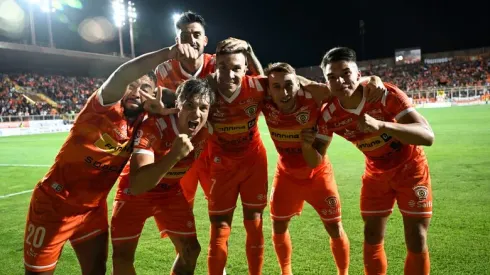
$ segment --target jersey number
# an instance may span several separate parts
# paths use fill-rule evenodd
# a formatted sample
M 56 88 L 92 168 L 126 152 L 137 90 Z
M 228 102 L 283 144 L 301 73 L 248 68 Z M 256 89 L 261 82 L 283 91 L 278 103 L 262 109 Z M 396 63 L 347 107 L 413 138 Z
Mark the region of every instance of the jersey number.
M 33 224 L 29 224 L 28 229 L 28 234 L 26 240 L 26 244 L 34 246 L 32 247 L 38 248 L 42 246 L 44 239 L 46 231 L 45 228 L 40 226 L 36 228 Z M 31 240 L 32 238 L 32 242 L 31 244 Z

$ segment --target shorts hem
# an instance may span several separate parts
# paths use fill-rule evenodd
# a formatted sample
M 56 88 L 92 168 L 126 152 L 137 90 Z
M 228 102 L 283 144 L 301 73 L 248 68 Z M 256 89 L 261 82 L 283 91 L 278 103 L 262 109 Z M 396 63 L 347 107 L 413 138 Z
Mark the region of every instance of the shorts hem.
M 197 236 L 197 235 L 196 231 L 190 232 L 183 232 L 167 230 L 163 230 L 161 231 L 160 232 L 161 238 L 164 238 L 170 235 L 175 236 L 192 237 Z
M 320 216 L 321 220 L 327 223 L 336 223 L 341 221 L 341 219 L 342 221 L 341 216 L 339 216 L 331 218 L 325 218 Z
M 236 205 L 232 207 L 224 210 L 208 210 L 208 212 L 210 215 L 214 215 L 227 214 L 233 211 L 236 207 Z
M 279 221 L 285 221 L 289 220 L 295 216 L 300 216 L 302 212 L 297 212 L 289 215 L 283 216 L 278 216 L 274 215 L 271 213 L 270 215 L 272 220 Z
M 111 241 L 114 242 L 119 242 L 134 241 L 138 240 L 139 236 L 140 238 L 141 233 L 138 234 L 133 236 L 125 237 L 116 237 L 118 238 L 111 237 Z
M 98 229 L 96 230 L 91 232 L 79 238 L 73 239 L 75 240 L 70 240 L 70 243 L 73 245 L 90 240 L 100 235 L 108 232 L 108 229 Z
M 26 269 L 32 272 L 43 272 L 50 271 L 55 269 L 57 264 L 57 261 L 51 264 L 43 266 L 36 266 L 28 264 L 24 261 L 24 265 Z
M 393 211 L 393 209 L 388 209 L 384 210 L 375 210 L 373 211 L 361 210 L 361 215 L 364 216 L 379 216 L 383 217 L 391 215 L 391 214 Z
M 424 212 L 409 211 L 401 209 L 398 210 L 401 212 L 402 216 L 413 217 L 418 217 L 427 218 L 432 217 L 432 211 Z
M 267 201 L 266 203 L 256 204 L 246 203 L 242 201 L 242 206 L 245 207 L 255 209 L 264 209 L 267 205 Z

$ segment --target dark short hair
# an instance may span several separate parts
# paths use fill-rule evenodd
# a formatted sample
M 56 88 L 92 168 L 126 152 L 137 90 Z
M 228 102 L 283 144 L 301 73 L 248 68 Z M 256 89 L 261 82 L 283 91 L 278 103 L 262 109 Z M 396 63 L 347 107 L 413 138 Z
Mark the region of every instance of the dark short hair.
M 157 84 L 157 78 L 156 74 L 152 71 L 149 72 L 145 75 L 149 77 L 151 81 L 153 81 L 156 86 Z
M 275 63 L 269 64 L 267 68 L 266 68 L 264 72 L 266 76 L 267 76 L 274 72 L 282 72 L 292 74 L 296 74 L 296 72 L 294 68 L 289 64 L 284 62 L 277 62 Z
M 182 13 L 177 21 L 176 20 L 175 26 L 176 28 L 181 29 L 183 25 L 185 25 L 193 23 L 197 23 L 201 24 L 204 29 L 206 23 L 205 22 L 204 18 L 200 15 L 192 11 L 187 11 L 183 13 Z
M 215 94 L 213 90 L 207 80 L 203 79 L 189 79 L 184 82 L 177 87 L 176 93 L 177 101 L 181 103 L 187 100 L 190 100 L 196 96 L 197 96 L 201 99 L 207 96 L 209 97 L 209 101 L 210 105 L 214 104 L 215 100 Z
M 324 56 L 321 63 L 320 67 L 324 70 L 328 64 L 339 61 L 356 62 L 357 59 L 355 51 L 349 48 L 345 47 L 337 47 L 328 51 Z
M 216 57 L 225 55 L 238 54 L 243 54 L 247 59 L 247 50 L 242 48 L 237 48 L 239 49 L 232 50 L 228 48 L 223 48 L 216 52 Z

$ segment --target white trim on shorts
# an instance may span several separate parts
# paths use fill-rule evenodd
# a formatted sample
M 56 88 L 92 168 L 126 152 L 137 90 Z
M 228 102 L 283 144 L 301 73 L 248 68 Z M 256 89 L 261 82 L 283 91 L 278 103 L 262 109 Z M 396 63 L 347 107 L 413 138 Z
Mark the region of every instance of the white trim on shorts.
M 324 218 L 320 216 L 320 218 L 324 221 L 329 222 L 327 221 L 332 221 L 337 219 L 341 219 L 341 215 L 338 216 L 333 218 Z
M 392 209 L 383 210 L 373 211 L 361 211 L 361 213 L 370 214 L 382 213 L 391 212 L 393 211 L 393 207 Z
M 141 234 L 141 233 L 138 234 L 133 236 L 127 237 L 111 238 L 112 241 L 116 241 L 127 240 L 138 238 Z
M 428 212 L 419 212 L 407 211 L 402 209 L 398 209 L 400 210 L 400 212 L 408 214 L 419 215 L 424 215 L 428 214 L 432 215 L 432 211 Z
M 101 231 L 103 230 L 100 229 L 98 229 L 81 237 L 73 240 L 70 240 L 71 243 L 76 242 L 80 240 L 84 239 L 90 236 L 100 232 Z
M 267 202 L 259 204 L 256 204 L 246 203 L 242 201 L 242 205 L 249 206 L 266 206 L 267 204 Z
M 297 216 L 301 215 L 302 212 L 297 212 L 290 215 L 284 216 L 276 216 L 271 213 L 270 216 L 273 218 L 281 219 L 292 218 L 293 216 Z
M 180 235 L 192 235 L 196 234 L 195 230 L 194 232 L 183 232 L 173 231 L 165 229 L 161 231 L 160 230 L 160 234 L 169 233 Z
M 35 269 L 43 269 L 52 267 L 56 265 L 57 263 L 57 261 L 51 264 L 43 266 L 36 266 L 27 264 L 24 260 L 24 265 L 30 268 Z
M 225 213 L 236 208 L 236 205 L 232 207 L 224 210 L 217 210 L 211 211 L 213 210 L 208 210 L 209 214 L 220 214 Z

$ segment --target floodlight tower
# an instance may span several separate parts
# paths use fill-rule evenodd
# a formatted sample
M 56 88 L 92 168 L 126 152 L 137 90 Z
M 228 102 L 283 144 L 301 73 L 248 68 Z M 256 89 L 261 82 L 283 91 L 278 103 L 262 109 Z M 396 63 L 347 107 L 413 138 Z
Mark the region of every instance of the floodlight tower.
M 39 4 L 39 0 L 30 0 L 29 3 L 29 9 L 30 27 L 31 41 L 32 45 L 36 45 L 36 39 L 35 28 L 35 24 L 33 10 L 33 6 L 37 4 Z
M 51 4 L 51 1 L 53 0 L 42 0 L 41 3 L 41 10 L 47 14 L 48 31 L 49 41 L 49 47 L 53 48 L 54 46 L 53 37 L 52 26 L 51 13 L 55 11 Z
M 119 35 L 120 57 L 124 57 L 123 47 L 122 32 L 122 28 L 125 24 L 125 19 L 126 15 L 125 10 L 124 0 L 113 0 L 112 5 L 113 10 L 114 14 L 114 19 L 115 25 L 118 29 Z
M 134 39 L 133 32 L 133 25 L 136 21 L 137 16 L 136 9 L 134 5 L 134 2 L 130 1 L 128 1 L 128 6 L 127 10 L 129 23 L 130 32 L 130 36 L 131 52 L 132 58 L 135 58 Z

